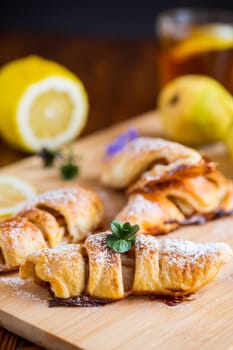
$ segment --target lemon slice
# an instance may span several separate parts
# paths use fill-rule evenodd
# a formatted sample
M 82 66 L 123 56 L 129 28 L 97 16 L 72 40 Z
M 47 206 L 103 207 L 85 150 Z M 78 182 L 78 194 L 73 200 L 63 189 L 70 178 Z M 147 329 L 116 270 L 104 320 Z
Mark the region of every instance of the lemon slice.
M 86 123 L 88 110 L 88 98 L 83 85 L 79 79 L 72 73 L 64 67 L 54 62 L 35 56 L 31 56 L 14 61 L 4 66 L 0 72 L 0 128 L 3 138 L 15 148 L 33 152 L 37 151 L 45 147 L 49 149 L 58 149 L 64 144 L 72 140 L 80 134 Z
M 20 210 L 21 206 L 25 201 L 33 198 L 37 194 L 34 188 L 26 182 L 21 179 L 17 177 L 5 175 L 0 175 L 0 218 L 4 218 L 9 216 Z
M 191 35 L 185 40 L 184 40 L 173 49 L 170 51 L 173 57 L 178 60 L 182 60 L 188 57 L 207 52 L 211 51 L 224 50 L 228 49 L 233 48 L 233 27 L 229 25 L 221 25 L 213 24 L 211 25 L 207 25 L 197 29 L 193 31 Z

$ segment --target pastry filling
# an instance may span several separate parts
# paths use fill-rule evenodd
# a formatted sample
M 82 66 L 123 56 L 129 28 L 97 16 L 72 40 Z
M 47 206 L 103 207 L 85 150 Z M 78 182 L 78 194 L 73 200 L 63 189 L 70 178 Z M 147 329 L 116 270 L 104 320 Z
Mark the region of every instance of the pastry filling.
M 187 217 L 189 217 L 195 213 L 193 208 L 188 202 L 181 198 L 177 198 L 172 196 L 167 197 L 174 203 L 183 214 Z
M 103 306 L 110 303 L 113 303 L 115 300 L 104 298 L 100 298 L 94 297 L 87 295 L 82 295 L 65 299 L 55 297 L 53 294 L 52 297 L 49 301 L 49 307 L 66 306 L 88 307 L 92 307 Z
M 55 218 L 60 228 L 60 229 L 63 233 L 63 237 L 62 241 L 66 242 L 70 242 L 70 238 L 68 229 L 64 216 L 62 215 L 57 211 L 43 204 L 38 204 L 37 207 L 39 209 L 41 209 L 48 212 L 49 213 Z
M 5 260 L 1 247 L 0 250 L 0 265 L 5 265 Z
M 55 296 L 51 288 L 51 284 L 48 282 L 41 281 L 36 275 L 35 269 L 35 265 L 33 264 L 33 271 L 31 271 L 31 275 L 33 275 L 36 283 L 44 286 L 48 289 L 51 296 L 49 300 L 49 307 L 64 306 L 90 307 L 102 306 L 116 301 L 112 299 L 106 298 L 101 298 L 88 295 L 84 293 L 80 295 L 72 297 L 66 298 L 60 298 Z M 132 291 L 134 275 L 135 263 L 135 257 L 134 250 L 121 255 L 122 271 L 123 282 L 125 294 L 126 295 L 130 294 Z M 88 282 L 89 272 L 89 261 L 86 249 L 82 246 L 82 254 L 84 258 L 85 262 L 85 290 Z

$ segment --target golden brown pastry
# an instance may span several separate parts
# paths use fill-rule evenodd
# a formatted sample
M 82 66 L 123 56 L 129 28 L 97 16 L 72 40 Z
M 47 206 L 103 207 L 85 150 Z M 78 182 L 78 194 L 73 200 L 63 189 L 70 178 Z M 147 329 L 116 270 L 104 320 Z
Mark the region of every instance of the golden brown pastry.
M 99 234 L 89 238 L 85 242 L 85 246 L 88 256 L 89 260 L 89 274 L 87 288 L 87 292 L 89 295 L 96 296 L 103 298 L 120 299 L 124 297 L 124 289 L 122 271 L 121 258 L 120 254 L 117 253 L 111 249 L 107 248 L 106 243 L 106 234 Z
M 227 180 L 222 176 L 222 182 L 218 183 L 213 181 L 214 175 L 212 177 L 208 176 L 199 176 L 191 178 L 185 178 L 175 181 L 169 183 L 160 187 L 162 194 L 171 200 L 181 210 L 186 217 L 190 216 L 196 213 L 209 213 L 215 211 L 220 205 L 228 190 Z M 220 178 L 220 174 L 216 174 L 216 178 L 218 175 Z
M 122 189 L 127 187 L 137 180 L 139 180 L 132 186 L 132 191 L 146 187 L 151 187 L 155 184 L 173 179 L 181 178 L 184 176 L 195 176 L 201 174 L 207 173 L 213 169 L 213 164 L 206 161 L 202 157 L 197 151 L 177 143 L 157 138 L 143 137 L 139 137 L 129 142 L 120 152 L 105 159 L 101 171 L 101 179 L 102 183 L 110 187 L 115 188 Z
M 107 298 L 113 300 L 121 299 L 129 294 L 142 294 L 176 296 L 183 296 L 193 293 L 213 280 L 222 268 L 233 256 L 232 250 L 226 243 L 195 243 L 187 241 L 169 239 L 161 241 L 152 236 L 139 235 L 136 239 L 135 248 L 124 254 L 117 253 L 106 246 L 106 237 L 111 232 L 105 232 L 88 237 L 83 247 L 76 245 L 61 246 L 57 249 L 48 249 L 29 255 L 20 269 L 20 278 L 34 277 L 37 282 L 50 282 L 50 287 L 56 297 L 64 298 L 81 296 L 85 294 L 97 298 Z M 84 270 L 84 261 L 87 266 Z
M 137 237 L 135 267 L 135 274 L 133 286 L 134 293 L 147 293 L 152 294 L 155 290 L 158 294 L 169 295 L 185 295 L 193 293 L 202 287 L 214 280 L 222 267 L 225 264 L 233 257 L 232 249 L 226 243 L 196 243 L 188 241 L 169 239 L 158 241 L 154 237 L 141 235 Z
M 29 222 L 26 218 L 17 217 L 1 222 L 0 225 L 0 272 L 10 271 L 18 268 L 24 261 L 25 257 L 33 252 L 48 247 L 41 232 L 36 226 Z
M 31 203 L 29 203 L 29 207 L 35 207 L 51 213 L 65 230 L 65 232 L 68 236 L 69 241 L 78 242 L 86 238 L 87 234 L 97 228 L 103 217 L 104 211 L 102 203 L 97 195 L 93 191 L 80 187 L 76 187 L 72 188 L 68 188 L 60 189 L 44 193 L 40 195 Z
M 229 212 L 233 210 L 233 184 L 232 180 L 225 178 L 223 174 L 222 175 L 219 171 L 215 171 L 207 175 L 207 179 L 215 184 L 215 185 L 219 192 L 219 196 L 220 200 L 219 210 L 222 210 L 226 212 Z
M 47 242 L 49 247 L 53 248 L 60 244 L 62 241 L 64 234 L 64 228 L 60 226 L 59 225 L 55 217 L 47 211 L 36 208 L 31 208 L 33 209 L 25 210 L 26 211 L 20 213 L 20 216 L 24 217 L 29 221 L 38 227 L 43 234 L 44 237 Z
M 0 224 L 0 271 L 8 271 L 16 269 L 24 260 L 27 255 L 39 249 L 47 247 L 54 247 L 60 244 L 64 241 L 69 242 L 78 242 L 83 240 L 100 224 L 103 217 L 103 206 L 97 195 L 92 191 L 79 187 L 75 187 L 51 191 L 40 195 L 25 205 L 25 209 L 12 219 L 4 221 Z
M 34 253 L 27 257 L 25 262 L 20 269 L 20 277 L 24 279 L 30 277 L 34 277 L 36 281 L 40 282 L 43 281 L 49 283 L 54 294 L 60 297 L 67 298 L 74 295 L 79 295 L 84 292 L 85 284 L 85 262 L 81 250 L 81 246 L 78 244 L 70 244 L 68 245 L 62 245 L 53 249 L 47 249 Z
M 229 184 L 228 189 L 222 201 L 220 206 L 220 210 L 223 210 L 225 212 L 232 212 L 233 214 L 233 184 L 230 180 Z
M 187 177 L 162 184 L 159 184 L 148 192 L 142 193 L 132 193 L 129 197 L 126 206 L 117 214 L 116 219 L 123 223 L 127 221 L 133 224 L 138 223 L 140 226 L 140 233 L 153 234 L 153 235 L 166 233 L 178 228 L 179 224 L 201 223 L 219 216 L 227 215 L 233 211 L 233 190 L 232 181 L 228 180 L 220 173 L 216 171 L 204 176 Z M 196 217 L 193 222 L 192 217 Z
M 178 222 L 183 221 L 185 217 L 175 204 L 170 200 L 163 195 L 159 191 L 155 191 L 152 193 L 139 193 L 133 194 L 129 197 L 128 202 L 124 208 L 118 213 L 115 219 L 121 222 L 129 222 L 132 224 L 138 224 L 140 227 L 139 233 L 144 233 L 154 235 L 159 234 L 163 234 L 175 230 L 179 226 Z M 166 223 L 171 220 L 177 221 L 173 223 Z

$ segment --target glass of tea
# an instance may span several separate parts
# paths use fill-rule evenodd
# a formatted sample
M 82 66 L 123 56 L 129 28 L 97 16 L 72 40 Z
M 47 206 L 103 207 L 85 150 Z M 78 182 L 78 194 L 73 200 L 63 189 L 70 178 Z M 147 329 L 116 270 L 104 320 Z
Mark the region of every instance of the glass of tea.
M 233 12 L 229 11 L 213 9 L 178 8 L 178 9 L 169 10 L 161 13 L 158 17 L 156 23 L 156 30 L 158 42 L 158 71 L 159 85 L 161 87 L 169 81 L 178 76 L 188 74 L 199 74 L 211 76 L 217 80 L 223 85 L 233 94 Z

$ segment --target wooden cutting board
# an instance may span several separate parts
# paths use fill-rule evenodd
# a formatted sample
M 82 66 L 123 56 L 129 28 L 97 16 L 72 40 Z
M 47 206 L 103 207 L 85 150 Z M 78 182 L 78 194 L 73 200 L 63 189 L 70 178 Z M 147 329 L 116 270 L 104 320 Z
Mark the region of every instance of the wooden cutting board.
M 59 350 L 83 349 L 88 350 L 99 350 L 122 349 L 126 350 L 175 349 L 195 350 L 199 349 L 224 350 L 233 348 L 233 262 L 224 268 L 218 278 L 211 284 L 195 294 L 192 301 L 187 301 L 172 307 L 155 300 L 153 301 L 146 297 L 130 297 L 124 300 L 104 307 L 92 308 L 47 308 L 47 291 L 31 281 L 21 281 L 16 274 L 6 274 L 0 278 L 0 325 L 19 335 L 32 341 L 48 349 Z M 163 132 L 158 117 L 154 111 L 144 115 L 82 139 L 75 144 L 75 153 L 80 156 L 81 175 L 74 183 L 87 185 L 96 190 L 104 201 L 106 212 L 105 226 L 107 226 L 115 214 L 124 203 L 125 199 L 121 193 L 105 189 L 99 184 L 98 177 L 99 165 L 106 145 L 116 136 L 130 127 L 137 127 L 141 135 L 163 136 Z M 57 169 L 43 169 L 38 157 L 32 157 L 2 169 L 2 173 L 18 175 L 35 185 L 39 192 L 72 184 L 60 180 Z M 233 247 L 233 218 L 225 218 L 200 226 L 194 226 L 178 230 L 168 235 L 168 237 L 177 237 L 192 240 L 197 242 L 218 241 L 225 241 Z M 226 175 L 233 177 L 233 166 L 226 157 L 224 148 L 221 144 L 205 148 L 205 153 L 212 157 L 220 163 L 220 167 Z

